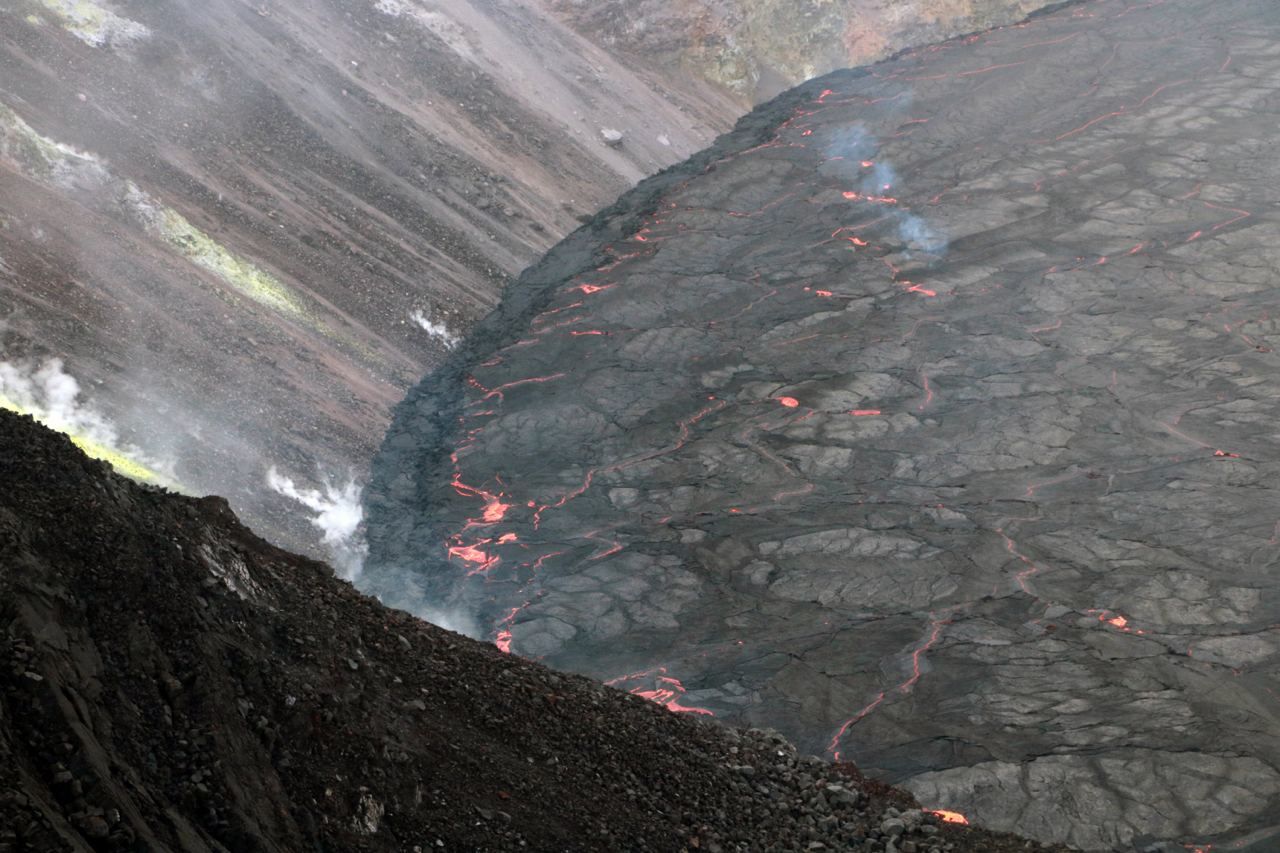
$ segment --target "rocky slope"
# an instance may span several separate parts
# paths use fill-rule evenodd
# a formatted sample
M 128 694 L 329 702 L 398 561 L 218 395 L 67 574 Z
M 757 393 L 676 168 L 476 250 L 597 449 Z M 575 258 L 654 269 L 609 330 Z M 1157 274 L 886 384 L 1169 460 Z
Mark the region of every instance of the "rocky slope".
M 0 0 L 0 406 L 37 413 L 134 476 L 225 496 L 265 534 L 316 553 L 319 535 L 303 519 L 319 511 L 329 546 L 349 545 L 358 504 L 344 480 L 361 478 L 396 402 L 496 300 L 504 284 L 578 223 L 641 178 L 702 148 L 743 111 L 745 89 L 724 73 L 713 81 L 647 42 L 618 37 L 614 27 L 659 29 L 686 45 L 692 9 L 672 0 L 640 8 L 594 3 L 567 16 L 568 28 L 539 0 L 318 0 L 290 1 Z M 901 26 L 897 12 L 858 20 L 885 49 L 1015 16 L 1031 6 L 999 0 L 981 7 L 894 4 L 922 25 Z M 727 16 L 754 28 L 732 55 L 755 69 L 814 46 L 766 4 Z M 621 145 L 610 145 L 601 131 L 618 131 Z M 810 40 L 829 36 L 826 19 Z M 876 55 L 854 51 L 842 63 Z
M 852 0 L 838 3 L 825 0 L 560 0 L 546 0 L 568 25 L 614 51 L 628 53 L 657 67 L 673 65 L 687 68 L 745 98 L 762 100 L 813 77 L 838 69 L 873 63 L 903 49 L 933 44 L 957 35 L 1015 23 L 1035 11 L 1058 4 L 1052 0 Z
M 217 490 L 280 539 L 305 540 L 289 523 L 302 509 L 277 504 L 265 484 L 271 465 L 305 486 L 363 471 L 402 393 L 495 301 L 503 284 L 590 213 L 647 174 L 704 146 L 740 112 L 739 103 L 713 86 L 680 74 L 631 67 L 519 0 L 488 3 L 387 0 L 310 2 L 2 0 L 0 18 L 0 404 L 29 411 L 140 464 L 133 470 L 194 491 Z M 604 144 L 602 127 L 625 134 L 618 148 Z M 81 395 L 67 402 L 73 380 Z
M 926 804 L 958 809 L 1000 827 L 1093 849 L 1276 848 L 1280 835 L 1280 587 L 1277 583 L 1277 375 L 1275 159 L 1268 156 L 1279 77 L 1280 7 L 1258 0 L 1107 1 L 1071 5 L 1028 23 L 811 82 L 759 108 L 714 147 L 639 187 L 528 271 L 471 339 L 401 406 L 377 463 L 370 499 L 371 588 L 387 601 L 452 618 L 511 651 L 608 680 L 681 709 L 784 730 L 803 750 L 847 758 L 916 792 Z
M 82 455 L 68 440 L 24 418 L 0 411 L 0 732 L 0 851 L 128 851 L 721 850 L 1012 851 L 1026 849 L 1023 840 L 945 822 L 914 807 L 909 794 L 862 781 L 855 769 L 802 757 L 776 733 L 735 731 L 679 715 L 577 676 L 563 676 L 382 607 L 334 578 L 327 567 L 270 547 L 240 525 L 221 498 L 189 499 L 138 486 Z

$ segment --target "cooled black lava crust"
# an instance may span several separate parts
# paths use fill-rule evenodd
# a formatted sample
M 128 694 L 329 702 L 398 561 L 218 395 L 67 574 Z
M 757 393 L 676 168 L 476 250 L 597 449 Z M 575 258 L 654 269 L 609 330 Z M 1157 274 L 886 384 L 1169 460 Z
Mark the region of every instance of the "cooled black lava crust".
M 636 188 L 530 269 L 448 365 L 425 379 L 400 407 L 377 462 L 369 501 L 370 587 L 389 603 L 466 621 L 510 651 L 607 679 L 682 711 L 779 727 L 812 751 L 847 757 L 912 789 L 928 805 L 953 808 L 996 826 L 1090 848 L 1239 842 L 1270 850 L 1280 802 L 1280 665 L 1277 326 L 1276 106 L 1280 77 L 1280 6 L 1261 0 L 1118 1 L 1072 4 L 1027 23 L 906 53 L 888 62 L 815 80 L 758 109 L 711 149 Z

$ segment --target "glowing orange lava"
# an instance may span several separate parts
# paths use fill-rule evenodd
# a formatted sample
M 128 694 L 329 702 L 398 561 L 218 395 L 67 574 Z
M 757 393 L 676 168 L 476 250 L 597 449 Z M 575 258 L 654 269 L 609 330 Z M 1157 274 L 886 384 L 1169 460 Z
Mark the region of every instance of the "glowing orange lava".
M 471 573 L 478 573 L 488 571 L 500 561 L 498 557 L 491 555 L 477 547 L 479 545 L 488 544 L 490 540 L 481 540 L 480 542 L 470 545 L 455 545 L 448 548 L 449 557 L 456 557 L 467 563 L 476 564 Z
M 937 297 L 937 292 L 931 289 L 925 288 L 920 285 L 909 282 L 902 282 L 905 284 L 909 285 L 906 289 L 907 292 L 912 293 L 918 293 L 928 297 Z
M 529 384 L 535 384 L 548 382 L 564 377 L 565 373 L 557 373 L 552 375 L 528 378 L 503 384 L 489 391 L 482 399 L 486 400 L 496 396 L 500 399 L 504 398 L 504 391 L 513 388 Z
M 799 402 L 795 397 L 785 396 L 777 399 L 782 406 L 790 408 L 795 408 L 799 406 Z
M 674 713 L 687 713 L 706 716 L 715 716 L 714 712 L 704 708 L 683 705 L 678 700 L 686 691 L 681 681 L 666 674 L 666 667 L 657 667 L 650 669 L 621 676 L 604 682 L 610 686 L 620 686 L 630 681 L 637 681 L 652 677 L 653 688 L 646 689 L 644 683 L 633 687 L 628 692 L 663 706 Z
M 498 621 L 498 625 L 502 626 L 495 636 L 495 645 L 502 653 L 511 654 L 512 636 L 511 626 L 516 615 L 523 609 L 529 605 L 530 601 L 526 601 L 522 604 L 511 608 L 505 617 Z
M 927 809 L 925 811 L 938 817 L 944 822 L 965 825 L 969 823 L 968 819 L 962 814 L 955 811 L 939 809 Z
M 511 504 L 503 503 L 495 498 L 484 507 L 482 518 L 485 522 L 494 523 L 501 521 L 512 506 Z
M 865 202 L 893 205 L 898 204 L 898 199 L 891 197 L 865 194 L 854 191 L 845 191 L 841 194 L 845 199 L 855 201 L 867 201 Z
M 873 700 L 841 725 L 833 736 L 828 746 L 828 751 L 832 754 L 833 760 L 839 761 L 841 757 L 839 748 L 842 738 L 849 729 L 883 703 L 891 691 L 906 695 L 910 692 L 915 683 L 919 681 L 923 673 L 922 664 L 922 657 L 935 646 L 940 638 L 944 627 L 951 623 L 950 619 L 934 618 L 931 612 L 930 633 L 913 650 L 911 655 L 912 665 L 912 673 L 905 681 L 890 690 L 880 691 Z

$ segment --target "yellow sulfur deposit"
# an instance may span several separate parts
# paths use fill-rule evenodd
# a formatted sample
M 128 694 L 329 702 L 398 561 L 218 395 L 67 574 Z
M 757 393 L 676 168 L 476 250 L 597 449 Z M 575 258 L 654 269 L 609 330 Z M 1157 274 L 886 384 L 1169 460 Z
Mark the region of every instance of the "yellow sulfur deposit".
M 0 394 L 0 407 L 24 415 L 29 415 L 49 427 L 64 434 L 88 456 L 108 463 L 119 473 L 139 482 L 155 485 L 161 485 L 174 490 L 181 491 L 177 483 L 126 455 L 121 451 L 85 436 L 78 435 L 59 430 L 46 422 L 38 413 L 27 408 Z
M 305 317 L 306 312 L 286 286 L 273 276 L 231 253 L 171 208 L 164 208 L 156 224 L 162 236 L 194 263 L 218 276 L 244 295 L 269 308 L 294 317 Z

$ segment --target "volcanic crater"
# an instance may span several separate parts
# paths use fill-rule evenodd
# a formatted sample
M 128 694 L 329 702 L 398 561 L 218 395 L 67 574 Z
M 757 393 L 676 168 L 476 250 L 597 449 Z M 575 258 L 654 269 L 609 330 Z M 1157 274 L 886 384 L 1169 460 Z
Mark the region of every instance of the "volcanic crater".
M 1274 131 L 1280 75 L 1280 8 L 1268 0 L 1105 0 L 1064 5 L 1021 24 L 906 52 L 881 64 L 815 79 L 756 109 L 711 148 L 645 182 L 569 237 L 509 288 L 499 307 L 400 405 L 377 461 L 367 501 L 370 558 L 363 584 L 389 604 L 467 624 L 505 650 L 604 680 L 682 712 L 782 730 L 808 752 L 847 759 L 914 792 L 925 806 L 957 810 L 987 825 L 1092 850 L 1275 849 L 1280 842 L 1280 656 L 1277 329 Z

